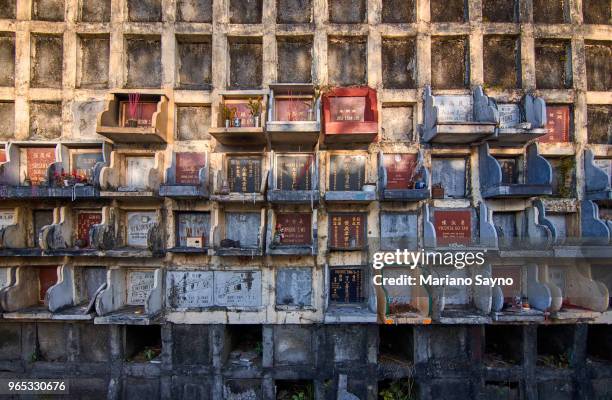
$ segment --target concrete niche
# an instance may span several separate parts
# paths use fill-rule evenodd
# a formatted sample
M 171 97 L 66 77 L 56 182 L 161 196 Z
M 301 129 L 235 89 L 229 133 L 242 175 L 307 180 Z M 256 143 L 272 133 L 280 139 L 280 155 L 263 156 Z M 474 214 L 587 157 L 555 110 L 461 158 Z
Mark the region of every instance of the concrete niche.
M 36 34 L 31 36 L 31 55 L 30 78 L 30 86 L 37 88 L 62 88 L 62 78 L 63 66 L 62 62 L 63 56 L 63 41 L 61 36 L 49 36 Z
M 313 334 L 311 329 L 305 326 L 295 325 L 276 325 L 274 328 L 274 362 L 276 366 L 295 365 L 310 365 L 313 361 L 313 353 L 312 348 Z
M 383 86 L 386 88 L 402 89 L 415 88 L 416 84 L 416 41 L 412 38 L 384 38 L 382 42 L 382 68 Z
M 56 139 L 60 137 L 62 133 L 62 104 L 58 102 L 32 102 L 30 105 L 30 118 L 29 131 L 30 133 L 29 140 L 43 140 Z
M 612 91 L 612 42 L 606 42 L 600 41 L 598 42 L 585 42 L 586 59 L 587 81 L 587 87 L 589 91 Z
M 127 58 L 127 80 L 126 87 L 135 88 L 141 87 L 144 88 L 153 88 L 161 86 L 162 69 L 161 62 L 161 41 L 159 37 L 154 38 L 148 37 L 131 37 L 126 40 Z
M 289 38 L 277 38 L 278 68 L 278 77 L 277 79 L 279 83 L 308 83 L 312 81 L 312 48 L 313 46 L 312 37 L 306 36 L 305 37 Z
M 570 42 L 565 40 L 556 40 L 542 39 L 535 42 L 536 85 L 538 89 L 560 89 L 571 88 L 572 83 L 571 66 L 571 55 Z
M 366 16 L 367 6 L 365 0 L 328 0 L 329 14 L 329 21 L 333 23 L 340 23 L 344 24 L 355 23 L 366 23 Z
M 51 21 L 64 21 L 64 0 L 32 0 L 32 20 Z
M 4 140 L 9 139 L 14 137 L 15 129 L 15 106 L 14 102 L 0 102 L 0 140 Z
M 444 198 L 464 198 L 466 191 L 466 159 L 462 158 L 434 158 L 432 161 L 432 185 L 440 184 L 444 190 Z
M 612 8 L 610 4 L 609 0 L 582 0 L 583 18 L 585 24 L 612 24 Z
M 484 36 L 484 81 L 487 86 L 506 89 L 512 89 L 520 87 L 520 61 L 519 42 L 517 37 L 511 36 L 501 36 L 494 35 L 490 36 Z
M 363 37 L 330 37 L 328 43 L 328 74 L 330 84 L 336 86 L 347 86 L 365 84 L 367 79 L 367 59 L 366 54 L 367 42 L 367 38 Z
M 262 67 L 263 61 L 262 57 L 263 51 L 262 38 L 229 38 L 230 72 L 230 78 L 229 85 L 231 89 L 256 89 L 261 87 L 262 83 Z
M 62 323 L 36 323 L 37 333 L 37 356 L 40 361 L 57 362 L 66 361 L 67 330 L 68 326 Z
M 467 88 L 469 85 L 469 75 L 468 62 L 469 58 L 468 51 L 468 42 L 466 37 L 456 36 L 445 37 L 432 37 L 431 44 L 431 71 L 432 87 L 435 89 L 448 89 Z
M 416 21 L 416 11 L 415 0 L 382 0 L 382 13 L 381 17 L 383 23 L 411 23 Z
M 177 106 L 177 122 L 178 140 L 206 140 L 210 139 L 208 131 L 210 126 L 211 110 L 210 106 L 206 105 L 195 105 L 191 106 Z
M 312 22 L 312 0 L 276 0 L 277 18 L 277 24 L 289 24 L 308 23 Z
M 203 23 L 208 23 L 212 22 L 212 0 L 177 0 L 176 19 L 180 22 Z
M 79 16 L 79 20 L 83 22 L 110 22 L 111 12 L 111 0 L 80 0 Z
M 383 106 L 382 111 L 382 129 L 383 141 L 411 141 L 413 138 L 413 106 Z
M 130 22 L 160 22 L 162 19 L 162 11 L 161 0 L 127 0 L 128 16 Z
M 10 87 L 14 86 L 15 64 L 15 36 L 12 34 L 4 34 L 0 36 L 0 86 L 5 86 Z
M 108 86 L 109 66 L 110 40 L 108 35 L 102 36 L 81 36 L 79 42 L 79 58 L 77 66 L 77 77 L 78 81 L 77 85 L 82 88 L 105 88 Z
M 173 364 L 178 365 L 209 365 L 211 361 L 210 357 L 209 336 L 209 325 L 189 325 L 173 324 L 172 329 L 173 347 L 172 345 L 173 357 Z
M 0 19 L 15 19 L 16 15 L 16 0 L 0 0 Z
M 276 271 L 276 304 L 280 306 L 285 306 L 300 307 L 311 306 L 312 302 L 312 268 L 283 268 Z
M 237 24 L 260 24 L 262 21 L 263 0 L 229 0 L 230 19 L 230 23 Z
M 569 0 L 533 0 L 533 23 L 552 24 L 560 24 L 568 21 L 569 13 Z
M 78 325 L 79 329 L 79 339 L 80 361 L 87 362 L 105 362 L 109 360 L 110 352 L 110 330 L 109 326 L 99 325 L 95 325 L 88 323 Z
M 180 88 L 189 89 L 210 89 L 212 82 L 212 46 L 210 37 L 179 37 L 177 40 L 177 57 L 178 83 Z
M 467 21 L 468 17 L 466 4 L 466 0 L 431 0 L 430 4 L 431 22 L 462 22 Z
M 588 142 L 594 144 L 612 144 L 612 105 L 589 105 L 587 108 L 587 128 Z
M 22 330 L 20 324 L 4 324 L 0 326 L 0 360 L 3 361 L 18 360 L 21 356 L 21 344 Z
M 516 22 L 518 19 L 518 0 L 482 0 L 482 13 L 484 22 Z

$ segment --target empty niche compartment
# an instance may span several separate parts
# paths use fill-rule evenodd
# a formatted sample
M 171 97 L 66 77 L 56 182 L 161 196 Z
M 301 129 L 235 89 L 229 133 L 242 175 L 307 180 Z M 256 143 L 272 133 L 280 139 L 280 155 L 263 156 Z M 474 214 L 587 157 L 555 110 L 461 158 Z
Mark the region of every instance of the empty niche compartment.
M 64 21 L 64 17 L 65 7 L 64 0 L 32 0 L 31 16 L 32 20 L 47 21 L 53 21 L 55 22 Z
M 485 344 L 484 363 L 489 368 L 508 368 L 514 366 L 521 365 L 523 361 L 523 333 L 524 327 L 521 325 L 485 325 Z
M 46 300 L 46 305 L 49 311 L 54 313 L 52 319 L 79 320 L 88 320 L 93 318 L 95 301 L 96 297 L 106 284 L 106 268 L 102 267 L 84 267 L 67 264 L 60 267 L 59 274 L 59 278 L 56 284 L 49 288 Z
M 490 399 L 501 398 L 511 400 L 519 400 L 522 392 L 520 382 L 516 381 L 485 381 L 483 391 L 485 398 Z
M 0 308 L 4 312 L 3 317 L 15 319 L 26 318 L 51 319 L 51 314 L 48 308 L 48 290 L 58 282 L 58 266 L 20 266 L 15 269 L 15 279 L 11 280 L 11 284 L 4 288 L 0 295 Z
M 432 198 L 436 199 L 455 198 L 464 198 L 466 195 L 467 182 L 469 182 L 469 159 L 465 157 L 432 157 L 431 163 L 432 173 Z
M 587 132 L 588 142 L 592 144 L 612 144 L 612 105 L 587 105 Z
M 333 23 L 347 24 L 354 23 L 365 23 L 367 14 L 367 4 L 366 0 L 330 0 L 328 5 L 329 13 L 329 21 Z
M 593 279 L 588 268 L 582 265 L 547 265 L 543 269 L 541 274 L 550 289 L 552 297 L 552 302 L 551 309 L 553 317 L 560 320 L 568 319 L 573 320 L 580 318 L 585 319 L 594 318 L 600 315 L 601 312 L 607 311 L 609 304 L 609 295 L 605 284 Z
M 554 243 L 557 245 L 573 245 L 581 243 L 580 234 L 580 221 L 576 212 L 548 212 L 547 210 L 545 217 L 547 221 L 551 224 L 554 229 Z
M 492 315 L 494 321 L 507 322 L 539 322 L 544 320 L 544 311 L 548 310 L 552 301 L 550 287 L 547 283 L 539 282 L 539 266 L 535 264 L 526 264 L 525 266 L 515 265 L 496 265 L 492 266 L 491 277 L 504 280 L 507 284 L 501 285 L 495 285 L 492 289 Z
M 274 380 L 276 397 L 276 400 L 292 400 L 297 398 L 310 399 L 314 398 L 314 384 L 312 380 Z
M 263 0 L 229 0 L 229 19 L 231 24 L 260 24 L 262 21 Z
M 173 157 L 171 166 L 166 171 L 164 184 L 160 186 L 159 192 L 160 196 L 179 198 L 206 198 L 209 194 L 209 173 L 208 154 L 205 152 L 176 152 L 171 156 Z
M 78 42 L 77 75 L 77 87 L 99 89 L 108 87 L 109 77 L 110 35 L 78 35 Z
M 157 325 L 146 326 L 126 325 L 124 328 L 125 335 L 124 340 L 124 353 L 125 361 L 133 363 L 160 362 L 159 359 L 162 351 L 161 326 Z
M 487 35 L 483 37 L 484 45 L 483 61 L 484 65 L 484 81 L 487 86 L 498 89 L 514 89 L 520 87 L 521 77 L 520 46 L 518 37 L 514 36 L 491 35 Z
M 221 154 L 221 168 L 217 168 L 213 170 L 213 193 L 211 197 L 212 200 L 222 202 L 243 202 L 247 201 L 255 203 L 264 201 L 264 196 L 269 170 L 267 162 L 268 158 L 264 157 L 263 153 L 236 153 L 226 154 Z
M 546 104 L 546 129 L 547 133 L 538 139 L 538 143 L 566 143 L 573 140 L 573 109 L 572 105 L 562 104 L 554 104 L 550 105 Z
M 182 35 L 184 36 L 177 36 L 177 75 L 178 87 L 181 89 L 197 89 L 210 90 L 212 87 L 212 45 L 210 36 Z
M 326 202 L 363 203 L 368 203 L 376 199 L 376 182 L 369 179 L 373 174 L 370 167 L 369 156 L 365 154 L 354 153 L 350 154 L 338 152 L 336 153 L 328 153 L 327 160 L 327 186 L 324 194 Z
M 210 235 L 210 213 L 206 212 L 179 212 L 175 213 L 176 227 L 175 247 L 170 251 L 189 251 L 200 252 L 204 251 L 211 246 Z
M 278 204 L 309 204 L 315 207 L 319 200 L 318 181 L 318 155 L 310 153 L 276 153 L 272 152 L 271 157 L 272 167 L 269 176 L 267 196 L 267 201 Z
M 134 35 L 125 37 L 126 57 L 126 67 L 127 73 L 125 79 L 125 88 L 159 88 L 161 85 L 162 74 L 161 55 L 161 38 L 157 36 Z
M 610 60 L 612 57 L 612 43 L 603 41 L 588 41 L 585 43 L 586 61 L 587 85 L 589 91 L 608 91 L 612 90 L 612 66 Z
M 419 278 L 423 271 L 419 268 L 412 269 L 408 267 L 394 266 L 388 265 L 374 274 L 378 275 L 374 279 L 377 301 L 377 308 L 379 321 L 388 324 L 399 324 L 430 323 L 431 301 L 431 297 L 429 292 L 426 287 L 420 284 Z
M 334 86 L 346 86 L 363 85 L 367 83 L 367 37 L 359 36 L 330 36 L 328 39 L 328 69 L 329 83 Z
M 220 143 L 226 146 L 243 147 L 255 147 L 262 148 L 267 142 L 264 130 L 267 108 L 266 110 L 268 95 L 266 91 L 257 90 L 255 91 L 239 91 L 225 92 L 221 93 L 221 99 L 218 109 L 219 113 L 217 117 L 217 127 L 212 127 L 209 131 L 211 135 Z
M 382 106 L 382 123 L 381 130 L 383 142 L 410 142 L 414 141 L 414 118 L 415 118 L 413 105 L 408 105 L 387 103 Z
M 268 215 L 267 250 L 267 254 L 288 255 L 315 255 L 317 252 L 316 236 L 317 228 L 317 215 L 316 210 L 303 209 L 303 211 L 293 210 L 275 209 L 270 211 Z
M 350 212 L 330 212 L 328 215 L 329 224 L 328 243 L 328 249 L 332 251 L 341 251 L 364 250 L 367 248 L 367 214 L 358 212 L 348 213 Z
M 230 64 L 229 79 L 228 85 L 229 89 L 259 89 L 262 85 L 263 46 L 261 37 L 228 37 Z
M 176 104 L 177 138 L 180 141 L 205 140 L 210 140 L 209 129 L 211 125 L 211 113 L 212 113 L 210 104 L 190 105 L 186 105 Z
M 13 87 L 15 80 L 15 35 L 12 33 L 0 35 L 0 86 Z
M 536 87 L 539 89 L 568 89 L 572 87 L 572 72 L 571 47 L 570 42 L 566 40 L 544 39 L 537 39 L 535 42 L 535 55 Z M 552 4 L 557 2 L 548 2 Z
M 383 63 L 382 74 L 383 85 L 385 88 L 400 89 L 408 89 L 416 87 L 416 76 L 417 72 L 416 59 L 416 40 L 413 38 L 401 38 L 389 37 L 382 39 L 382 65 Z
M 576 161 L 574 156 L 566 156 L 562 157 L 550 157 L 546 159 L 551 166 L 552 170 L 552 197 L 567 198 L 574 197 L 576 192 Z
M 399 398 L 418 398 L 419 388 L 415 378 L 413 377 L 407 377 L 403 378 L 399 378 L 379 380 L 377 384 L 378 390 L 378 398 L 385 398 L 385 396 L 403 396 Z
M 263 340 L 262 325 L 225 325 L 225 331 L 222 360 L 226 366 L 232 367 L 252 367 L 261 365 L 263 349 Z
M 162 18 L 162 0 L 127 0 L 127 11 L 129 22 L 161 22 Z
M 612 24 L 612 8 L 607 0 L 582 0 L 582 8 L 584 23 L 587 24 Z
M 181 22 L 196 23 L 208 23 L 212 22 L 213 11 L 212 8 L 212 0 L 178 0 L 176 4 L 176 11 L 177 21 Z
M 111 12 L 111 0 L 79 0 L 78 19 L 79 22 L 110 22 Z
M 415 349 L 414 330 L 413 326 L 409 325 L 378 325 L 379 334 L 378 363 L 385 376 L 396 378 L 408 377 L 412 375 L 412 370 L 414 363 L 414 353 Z
M 52 102 L 34 101 L 29 103 L 29 111 L 30 115 L 29 122 L 29 139 L 32 140 L 48 140 L 47 141 L 60 138 L 62 134 L 62 102 Z
M 542 325 L 537 327 L 537 366 L 560 369 L 570 368 L 572 361 L 571 357 L 574 352 L 574 334 L 576 327 L 575 325 L 558 325 L 544 326 Z
M 168 131 L 168 98 L 164 95 L 138 93 L 137 91 L 126 91 L 107 94 L 104 111 L 99 114 L 97 118 L 96 132 L 116 143 L 166 143 L 173 130 Z
M 464 0 L 430 0 L 430 8 L 431 22 L 464 22 L 468 20 L 467 2 Z
M 381 18 L 383 23 L 412 23 L 416 21 L 416 0 L 382 0 L 382 13 Z
M 606 364 L 609 366 L 612 361 L 612 330 L 610 325 L 606 324 L 591 324 L 588 326 L 587 347 L 587 356 L 589 361 L 594 364 Z
M 293 36 L 287 37 L 277 36 L 278 71 L 277 78 L 279 83 L 307 83 L 312 82 L 312 62 L 313 40 L 312 36 Z
M 405 153 L 385 154 L 379 151 L 379 188 L 381 200 L 409 200 L 416 201 L 428 198 L 430 195 L 430 191 L 428 187 L 429 177 L 429 172 L 423 164 L 423 154 Z
M 313 305 L 313 269 L 310 267 L 296 268 L 280 268 L 276 269 L 275 296 L 276 300 L 275 302 L 277 310 L 306 309 L 311 309 Z
M 546 0 L 533 0 L 533 22 L 537 24 L 560 24 L 570 22 L 570 16 L 569 1 L 567 0 L 552 1 Z
M 276 21 L 277 24 L 299 24 L 312 23 L 313 12 L 312 9 L 312 0 L 276 0 L 276 8 L 277 12 Z
M 257 256 L 263 254 L 263 242 L 265 239 L 265 208 L 248 211 L 219 210 L 217 219 L 213 229 L 213 246 L 215 250 L 215 255 L 220 256 Z
M 110 161 L 109 165 L 102 167 L 99 176 L 99 184 L 102 191 L 101 195 L 107 197 L 128 197 L 139 193 L 139 196 L 153 196 L 153 193 L 158 190 L 163 174 L 163 152 L 159 151 L 137 151 L 131 152 L 128 150 L 124 151 L 112 151 L 110 157 Z
M 7 141 L 15 137 L 15 103 L 11 101 L 0 101 L 0 140 Z M 1 163 L 6 161 L 6 157 L 0 156 L 0 163 Z M 4 153 L 3 147 L 0 152 Z M 0 64 L 0 70 L 2 67 Z
M 304 145 L 304 150 L 311 150 L 318 142 L 321 128 L 320 113 L 321 105 L 319 93 L 310 85 L 280 84 L 271 85 L 271 92 L 269 97 L 268 118 L 266 125 L 266 130 L 272 145 L 281 147 L 287 145 L 295 147 L 297 145 L 300 150 Z
M 30 86 L 36 88 L 62 88 L 63 66 L 63 40 L 61 36 L 34 34 L 31 37 L 31 54 L 30 77 Z
M 482 8 L 483 22 L 518 22 L 518 0 L 482 0 Z
M 470 80 L 469 73 L 469 50 L 467 37 L 463 36 L 438 36 L 431 39 L 431 80 L 433 89 L 459 89 L 468 88 Z
M 223 384 L 223 393 L 229 398 L 249 398 L 258 399 L 262 397 L 262 384 L 261 380 L 257 379 L 224 379 Z

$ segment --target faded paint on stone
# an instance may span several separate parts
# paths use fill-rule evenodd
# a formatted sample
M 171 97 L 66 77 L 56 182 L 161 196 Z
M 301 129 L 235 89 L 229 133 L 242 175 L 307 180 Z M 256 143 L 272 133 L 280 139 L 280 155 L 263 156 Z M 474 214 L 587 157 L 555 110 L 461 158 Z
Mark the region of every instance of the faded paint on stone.
M 162 77 L 161 54 L 161 39 L 149 39 L 133 37 L 126 40 L 127 54 L 127 87 L 136 88 L 140 87 L 145 88 L 156 88 L 161 86 Z
M 30 86 L 37 88 L 62 88 L 63 62 L 63 40 L 61 36 L 35 34 L 31 36 L 31 54 L 30 77 Z
M 80 55 L 81 57 L 79 67 L 78 83 L 81 88 L 105 88 L 108 86 L 109 68 L 110 41 L 109 36 L 82 36 L 80 39 Z
M 210 140 L 209 130 L 211 119 L 211 106 L 177 106 L 177 122 L 178 140 Z
M 469 85 L 468 60 L 468 42 L 467 37 L 455 36 L 447 37 L 441 36 L 431 38 L 431 80 L 433 89 L 450 89 L 467 88 Z
M 466 160 L 463 158 L 434 158 L 432 161 L 432 185 L 441 184 L 446 198 L 461 198 L 465 196 L 466 182 Z
M 312 22 L 312 0 L 276 0 L 277 8 L 277 23 L 282 24 L 291 24 L 308 23 Z
M 60 137 L 62 133 L 62 105 L 58 102 L 32 102 L 30 105 L 30 140 L 47 140 L 56 139 Z
M 166 305 L 172 309 L 182 309 L 208 307 L 214 305 L 213 296 L 213 271 L 168 271 L 166 277 Z
M 92 101 L 74 101 L 72 104 L 72 112 L 74 121 L 73 126 L 72 136 L 79 139 L 88 138 L 95 139 L 93 138 L 98 138 L 96 131 L 96 118 L 98 114 L 104 110 L 104 101 L 90 100 Z
M 14 86 L 15 78 L 15 36 L 12 34 L 2 34 L 0 37 L 0 86 L 5 86 L 10 87 Z
M 154 271 L 128 271 L 127 276 L 127 298 L 126 303 L 129 305 L 145 305 L 147 299 L 154 287 Z
M 276 275 L 276 304 L 278 305 L 303 307 L 312 305 L 312 268 L 282 268 L 277 270 Z
M 233 271 L 215 271 L 214 282 L 214 289 L 215 305 L 219 306 L 234 307 L 260 307 L 262 303 L 262 291 L 261 271 L 243 271 L 239 272 Z
M 178 0 L 176 4 L 177 10 L 176 8 L 177 21 L 203 23 L 212 22 L 212 17 L 213 13 L 212 8 L 212 0 Z
M 382 108 L 382 137 L 383 141 L 398 142 L 412 141 L 414 124 L 413 119 L 413 106 L 387 106 Z
M 226 233 L 226 238 L 232 240 L 240 242 L 240 247 L 245 248 L 254 248 L 258 247 L 260 243 L 259 232 L 259 228 L 261 224 L 261 213 L 235 212 L 230 212 L 225 214 L 226 224 L 225 223 Z
M 385 212 L 381 214 L 381 247 L 383 250 L 406 249 L 415 249 L 418 244 L 418 228 L 417 215 L 413 213 L 405 213 Z
M 328 75 L 329 83 L 335 86 L 343 86 L 358 85 L 367 83 L 367 56 L 366 58 L 367 40 L 365 37 L 330 37 L 328 40 Z
M 278 82 L 285 83 L 307 83 L 312 82 L 312 48 L 313 44 L 311 39 L 307 38 L 292 39 L 287 39 L 277 38 L 278 62 Z

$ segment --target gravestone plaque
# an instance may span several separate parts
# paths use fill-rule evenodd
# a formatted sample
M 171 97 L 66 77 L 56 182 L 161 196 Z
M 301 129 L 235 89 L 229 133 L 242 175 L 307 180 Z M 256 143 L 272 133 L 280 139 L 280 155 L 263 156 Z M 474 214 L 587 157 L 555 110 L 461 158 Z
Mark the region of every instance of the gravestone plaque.
M 497 160 L 500 165 L 502 174 L 502 184 L 508 185 L 517 183 L 518 179 L 518 165 L 517 159 L 513 158 L 499 158 Z
M 80 176 L 84 176 L 88 178 L 92 177 L 94 166 L 95 168 L 96 163 L 103 161 L 103 156 L 102 152 L 85 152 L 73 151 L 71 154 L 71 172 L 75 173 Z
M 466 189 L 466 168 L 467 162 L 465 158 L 432 158 L 432 185 L 440 185 L 444 190 L 445 198 L 461 198 L 465 197 Z
M 154 167 L 155 157 L 126 157 L 126 184 L 131 189 L 140 190 L 147 189 L 149 171 Z
M 539 138 L 538 141 L 544 143 L 550 143 L 569 142 L 570 136 L 570 105 L 547 105 L 547 125 L 546 123 L 547 134 Z
M 47 172 L 49 165 L 55 162 L 55 148 L 26 148 L 26 156 L 27 168 L 26 173 L 30 180 L 32 185 L 39 185 L 43 183 L 47 180 Z
M 464 285 L 445 285 L 444 288 L 444 301 L 445 305 L 465 305 L 469 303 L 468 287 Z M 469 273 L 467 269 L 462 269 L 460 270 L 452 267 L 449 269 L 445 268 L 441 268 L 438 272 L 442 277 L 447 274 L 451 277 L 456 278 L 465 278 L 469 277 Z
M 261 223 L 261 213 L 255 213 L 229 212 L 225 214 L 226 224 L 226 235 L 228 239 L 240 242 L 240 248 L 257 248 L 259 245 L 259 234 Z
M 276 275 L 276 304 L 278 305 L 303 307 L 312 305 L 312 268 L 282 268 L 277 270 Z
M 230 190 L 231 192 L 240 193 L 258 193 L 260 190 L 262 161 L 260 157 L 231 157 L 228 162 L 228 179 Z
M 415 249 L 418 244 L 418 228 L 417 215 L 412 213 L 393 213 L 383 212 L 381 215 L 381 250 L 409 249 Z
M 365 171 L 366 157 L 358 155 L 332 155 L 330 158 L 330 166 L 329 189 L 331 191 L 361 191 L 365 181 Z
M 77 289 L 82 299 L 88 302 L 92 300 L 98 290 L 107 280 L 107 270 L 103 267 L 85 267 L 80 269 L 81 275 L 80 283 L 77 279 L 74 283 L 80 285 Z
M 311 219 L 312 215 L 309 213 L 278 213 L 276 216 L 276 224 L 275 231 L 279 237 L 281 245 L 308 245 L 312 243 L 311 224 Z
M 417 163 L 417 154 L 384 154 L 384 166 L 386 171 L 387 181 L 386 189 L 394 190 L 395 189 L 411 189 L 414 185 L 415 176 L 414 176 Z
M 53 222 L 53 211 L 49 210 L 38 210 L 33 212 L 34 231 L 34 235 L 33 242 L 35 247 L 39 247 L 39 241 L 38 239 L 40 232 L 44 226 L 51 225 Z
M 206 247 L 208 244 L 208 239 L 210 231 L 210 213 L 179 213 L 177 217 L 177 243 L 179 247 Z M 197 245 L 198 241 L 201 245 Z
M 127 246 L 145 248 L 148 246 L 147 239 L 149 230 L 157 223 L 157 212 L 127 212 Z
M 443 96 L 434 96 L 434 104 L 437 108 L 437 118 L 439 123 L 450 122 L 467 122 L 473 120 L 473 111 L 472 96 L 443 95 Z
M 366 97 L 330 97 L 330 116 L 331 122 L 364 122 L 365 118 Z
M 312 121 L 316 119 L 316 115 L 314 111 L 312 97 L 306 96 L 302 96 L 295 98 L 287 98 L 283 97 L 275 99 L 274 109 L 275 113 L 274 118 L 275 121 Z
M 155 284 L 154 277 L 154 271 L 128 271 L 127 276 L 127 305 L 144 305 Z
M 49 288 L 56 284 L 58 279 L 57 272 L 57 267 L 41 267 L 38 269 L 39 287 L 39 302 L 42 304 L 45 300 L 45 296 Z
M 412 298 L 412 287 L 409 285 L 383 285 L 387 302 L 389 314 L 397 314 L 405 312 L 412 312 L 416 310 L 410 305 Z M 382 272 L 384 278 L 400 278 L 404 275 L 410 276 L 412 271 L 408 268 L 393 268 L 385 267 Z
M 499 128 L 511 128 L 515 127 L 521 123 L 520 109 L 517 104 L 497 104 L 500 119 Z
M 606 173 L 608 177 L 609 184 L 612 184 L 612 160 L 610 159 L 595 159 L 594 162 L 599 168 L 606 172 Z
M 434 218 L 437 243 L 439 245 L 444 245 L 461 244 L 466 245 L 470 243 L 472 238 L 471 227 L 471 211 L 463 211 L 436 210 Z
M 175 174 L 175 182 L 179 185 L 200 185 L 199 172 L 206 164 L 206 153 L 198 153 L 192 152 L 190 153 L 177 153 L 175 156 L 176 163 Z
M 100 224 L 102 221 L 102 214 L 98 212 L 79 212 L 77 220 L 77 240 L 81 242 L 83 247 L 88 247 L 90 243 L 89 242 L 89 232 L 92 226 L 96 224 Z
M 566 290 L 566 272 L 564 267 L 558 266 L 548 266 L 548 281 L 558 287 L 561 291 L 561 296 L 565 298 Z
M 512 304 L 517 296 L 522 296 L 522 268 L 519 266 L 494 266 L 492 269 L 492 278 L 501 278 L 506 279 L 510 278 L 514 281 L 512 285 L 506 285 L 500 286 L 504 297 L 504 301 L 510 304 Z
M 567 238 L 568 233 L 567 221 L 568 215 L 559 213 L 551 213 L 546 216 L 549 221 L 554 225 L 556 233 L 556 240 Z
M 0 290 L 5 287 L 8 286 L 9 282 L 9 278 L 10 268 L 0 268 Z
M 261 305 L 261 271 L 243 271 L 239 272 L 229 271 L 215 271 L 214 276 L 214 287 L 215 305 L 219 306 L 236 307 L 257 307 Z
M 338 303 L 358 303 L 363 302 L 364 298 L 363 287 L 363 269 L 352 269 L 332 268 L 330 271 L 330 301 Z
M 312 179 L 312 171 L 313 155 L 280 155 L 276 157 L 276 169 L 277 185 L 276 189 L 281 190 L 310 190 Z
M 182 309 L 208 307 L 213 306 L 213 271 L 168 271 L 166 278 L 166 304 L 173 309 Z
M 13 225 L 14 223 L 15 212 L 12 210 L 0 210 L 0 229 L 10 225 Z
M 336 249 L 359 249 L 364 247 L 366 218 L 365 214 L 357 213 L 344 213 L 342 214 L 330 214 L 331 223 L 330 228 L 330 247 Z

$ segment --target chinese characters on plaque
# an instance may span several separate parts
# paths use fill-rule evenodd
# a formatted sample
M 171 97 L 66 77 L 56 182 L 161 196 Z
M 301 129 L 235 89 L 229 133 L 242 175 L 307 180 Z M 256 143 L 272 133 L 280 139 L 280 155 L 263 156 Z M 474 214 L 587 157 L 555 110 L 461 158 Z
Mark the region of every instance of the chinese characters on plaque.
M 467 245 L 471 242 L 471 211 L 445 211 L 435 210 L 435 227 L 437 243 L 438 245 L 461 244 Z
M 437 118 L 438 122 L 468 122 L 473 120 L 473 111 L 472 96 L 463 96 L 444 95 L 435 97 L 435 107 L 437 107 Z
M 332 302 L 343 303 L 357 303 L 363 301 L 363 271 L 360 269 L 343 269 L 333 268 L 330 272 L 330 298 Z
M 230 191 L 236 193 L 256 193 L 260 191 L 261 175 L 261 158 L 249 157 L 237 157 L 229 159 L 228 172 L 228 178 Z
M 127 277 L 127 299 L 126 303 L 129 305 L 144 305 L 149 295 L 154 287 L 154 271 L 129 271 Z
M 386 189 L 411 189 L 414 185 L 415 175 L 415 171 L 417 164 L 417 154 L 386 154 L 384 157 L 384 165 L 387 176 L 387 182 Z
M 330 214 L 331 222 L 330 242 L 331 248 L 340 249 L 358 249 L 364 247 L 365 225 L 365 215 L 358 213 L 344 213 L 342 214 Z
M 149 230 L 157 223 L 157 216 L 156 212 L 127 212 L 127 246 L 134 247 L 148 247 L 147 239 Z
M 276 157 L 277 177 L 277 190 L 309 190 L 311 186 L 312 174 L 312 169 L 313 155 L 292 155 L 290 156 L 280 155 Z
M 539 138 L 538 141 L 542 143 L 550 143 L 569 142 L 570 134 L 570 105 L 547 105 L 547 125 L 546 123 L 547 134 Z
M 28 177 L 32 185 L 39 185 L 43 183 L 47 180 L 47 170 L 50 165 L 55 162 L 55 148 L 26 148 L 26 159 L 27 165 L 26 176 L 21 177 L 23 178 Z
M 178 153 L 174 156 L 176 157 L 175 180 L 176 184 L 181 185 L 200 185 L 199 174 L 200 169 L 206 165 L 206 153 L 191 153 Z
M 311 213 L 278 213 L 276 217 L 276 232 L 279 237 L 280 245 L 308 245 L 312 243 L 311 226 Z
M 87 247 L 90 245 L 89 240 L 89 232 L 92 226 L 96 224 L 100 224 L 102 221 L 102 217 L 101 213 L 93 212 L 82 212 L 78 214 L 77 223 L 77 239 L 82 243 L 82 247 Z
M 213 271 L 168 271 L 166 279 L 167 285 L 166 293 L 168 307 L 175 309 L 188 308 L 208 307 L 213 305 Z
M 349 155 L 332 155 L 330 158 L 330 177 L 329 190 L 334 191 L 359 191 L 361 190 L 365 180 L 365 170 L 366 156 Z
M 330 97 L 330 106 L 331 122 L 364 122 L 365 118 L 366 97 Z
M 206 246 L 208 242 L 207 238 L 208 238 L 210 227 L 210 214 L 206 213 L 180 213 L 177 215 L 178 223 L 178 241 L 177 245 L 180 247 L 197 247 L 202 248 Z

